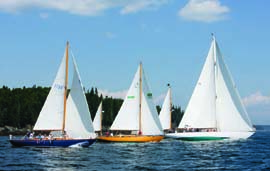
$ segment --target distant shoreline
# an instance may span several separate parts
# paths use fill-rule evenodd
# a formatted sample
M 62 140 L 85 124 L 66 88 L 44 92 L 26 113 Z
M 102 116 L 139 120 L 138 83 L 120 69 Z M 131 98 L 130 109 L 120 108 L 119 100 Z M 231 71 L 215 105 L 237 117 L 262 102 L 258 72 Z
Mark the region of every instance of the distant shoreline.
M 0 136 L 4 136 L 15 135 L 25 135 L 27 132 L 28 131 L 32 130 L 28 128 L 21 128 L 21 129 L 10 126 L 3 126 L 5 127 L 0 127 Z
M 5 127 L 0 127 L 0 136 L 18 135 L 22 135 L 22 136 L 26 134 L 28 131 L 32 131 L 33 130 L 28 127 L 29 128 L 22 128 L 20 129 L 15 127 L 9 126 L 3 126 Z M 255 125 L 255 126 L 258 131 L 261 130 L 270 130 L 270 125 Z M 264 129 L 265 127 L 269 127 L 269 129 Z

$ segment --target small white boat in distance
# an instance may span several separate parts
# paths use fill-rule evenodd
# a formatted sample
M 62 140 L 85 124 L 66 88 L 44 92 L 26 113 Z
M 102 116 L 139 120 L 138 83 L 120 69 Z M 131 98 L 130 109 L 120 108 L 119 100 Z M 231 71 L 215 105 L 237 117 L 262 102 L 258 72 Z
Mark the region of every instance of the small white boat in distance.
M 94 129 L 97 134 L 101 134 L 102 130 L 102 102 L 101 102 L 97 110 L 93 123 Z
M 209 52 L 200 76 L 188 105 L 185 113 L 179 125 L 176 133 L 166 134 L 166 137 L 175 138 L 190 141 L 215 140 L 232 139 L 246 139 L 255 133 L 255 131 L 239 95 L 234 82 L 224 60 L 214 36 L 213 38 Z
M 160 112 L 159 117 L 164 133 L 169 132 L 172 128 L 171 117 L 172 119 L 172 105 L 171 100 L 172 102 L 171 97 L 171 88 L 169 84 L 168 85 L 168 90 L 162 106 L 162 108 Z

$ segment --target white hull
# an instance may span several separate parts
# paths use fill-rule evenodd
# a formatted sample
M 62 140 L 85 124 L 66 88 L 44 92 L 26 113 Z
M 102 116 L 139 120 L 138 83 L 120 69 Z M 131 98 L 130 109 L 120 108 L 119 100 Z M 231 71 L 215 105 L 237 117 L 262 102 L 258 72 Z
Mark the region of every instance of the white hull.
M 181 133 L 173 133 L 165 134 L 165 137 L 170 138 L 181 139 L 186 140 L 184 139 L 188 140 L 192 141 L 192 140 L 196 141 L 197 140 L 217 140 L 228 139 L 235 140 L 242 139 L 246 139 L 253 135 L 256 132 L 185 132 Z

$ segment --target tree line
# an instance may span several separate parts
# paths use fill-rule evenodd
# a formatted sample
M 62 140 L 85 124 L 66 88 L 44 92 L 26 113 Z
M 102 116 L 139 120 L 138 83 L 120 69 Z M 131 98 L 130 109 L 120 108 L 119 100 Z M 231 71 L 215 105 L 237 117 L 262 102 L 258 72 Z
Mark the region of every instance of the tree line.
M 11 89 L 6 86 L 0 87 L 0 127 L 6 126 L 10 126 L 18 128 L 23 128 L 31 126 L 32 127 L 35 123 L 48 94 L 51 87 L 42 87 L 33 85 L 35 86 L 30 87 L 16 88 Z M 93 120 L 96 113 L 98 107 L 101 101 L 103 102 L 103 117 L 102 123 L 104 128 L 107 129 L 110 127 L 120 108 L 123 102 L 123 100 L 101 95 L 99 95 L 97 88 L 92 88 L 89 90 L 87 90 L 85 94 L 86 96 L 92 120 Z M 173 127 L 177 127 L 184 113 L 180 106 L 173 106 L 172 117 L 172 123 Z M 160 112 L 161 108 L 160 106 L 157 106 L 157 111 Z

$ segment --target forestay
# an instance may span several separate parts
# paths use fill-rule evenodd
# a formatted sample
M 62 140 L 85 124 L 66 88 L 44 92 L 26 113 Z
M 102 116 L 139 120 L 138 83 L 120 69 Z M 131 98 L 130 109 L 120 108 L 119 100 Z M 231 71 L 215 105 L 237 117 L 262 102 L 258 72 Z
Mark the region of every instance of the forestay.
M 74 74 L 72 84 L 69 95 L 67 100 L 67 104 L 66 125 L 66 129 L 67 135 L 73 138 L 95 138 L 96 136 L 94 132 L 93 124 L 91 118 L 90 112 L 88 106 L 83 88 L 81 81 L 76 63 L 74 58 L 73 56 Z
M 220 131 L 228 132 L 233 131 L 252 131 L 252 125 L 247 113 L 244 107 L 240 97 L 238 93 L 238 91 L 229 72 L 225 63 L 224 62 L 223 57 L 216 42 L 215 43 L 216 47 L 217 59 L 217 74 L 216 78 L 217 98 L 216 103 L 218 123 L 218 127 Z
M 142 91 L 143 89 L 142 98 L 142 107 L 141 116 L 142 114 L 141 123 L 141 130 L 143 135 L 163 135 L 162 128 L 158 115 L 155 104 L 154 105 L 153 98 L 152 91 L 151 91 L 145 74 L 143 68 L 142 69 Z

